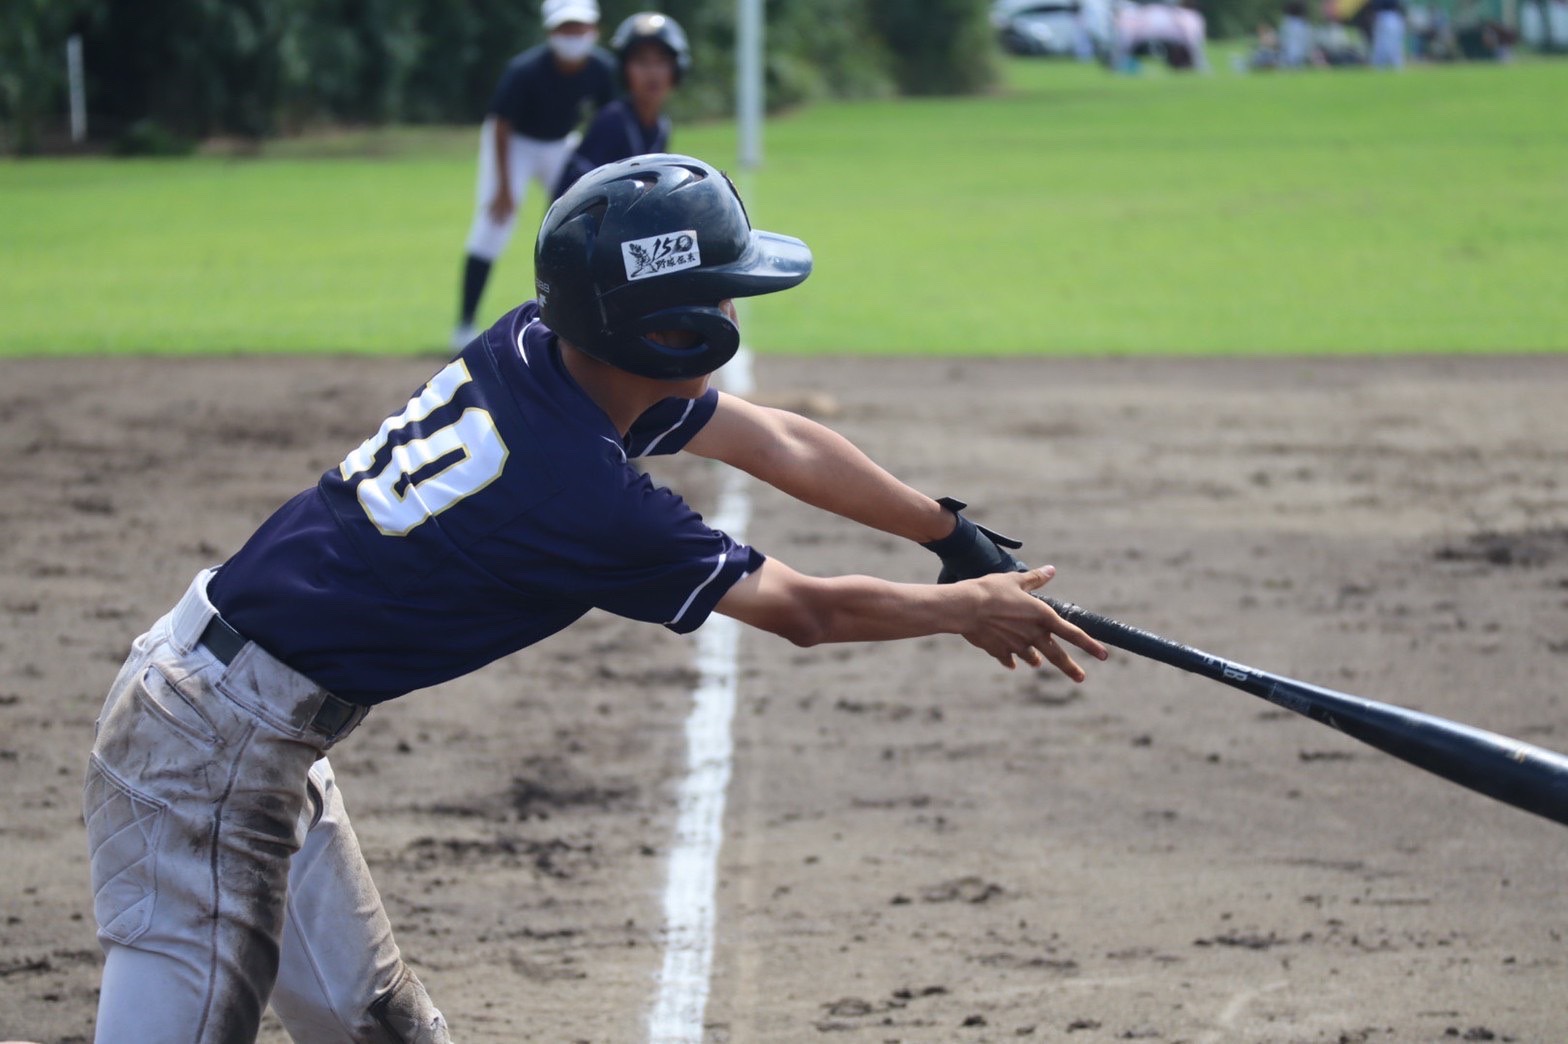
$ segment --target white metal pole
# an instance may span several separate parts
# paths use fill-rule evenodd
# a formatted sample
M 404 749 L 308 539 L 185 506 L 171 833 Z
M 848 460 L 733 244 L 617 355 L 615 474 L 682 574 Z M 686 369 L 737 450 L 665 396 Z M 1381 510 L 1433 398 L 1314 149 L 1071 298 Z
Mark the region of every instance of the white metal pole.
M 738 0 L 737 19 L 737 95 L 738 161 L 741 169 L 756 169 L 762 162 L 764 0 Z
M 66 48 L 68 73 L 71 141 L 79 145 L 85 140 L 87 132 L 87 118 L 85 100 L 82 41 L 80 34 L 73 34 L 68 39 Z

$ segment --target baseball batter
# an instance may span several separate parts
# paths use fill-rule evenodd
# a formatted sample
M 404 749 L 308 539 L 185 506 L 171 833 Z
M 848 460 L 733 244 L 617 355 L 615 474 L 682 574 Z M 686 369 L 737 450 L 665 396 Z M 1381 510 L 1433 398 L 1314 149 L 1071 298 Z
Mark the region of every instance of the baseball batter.
M 676 20 L 656 12 L 642 12 L 625 18 L 612 37 L 611 46 L 617 58 L 624 97 L 606 104 L 593 119 L 581 142 L 565 166 L 556 193 L 557 198 L 580 177 L 597 166 L 639 155 L 669 151 L 670 121 L 663 111 L 671 93 L 691 67 L 691 57 L 686 35 Z
M 1083 679 L 1065 643 L 1104 658 L 1105 649 L 1031 595 L 1053 570 L 1023 571 L 1001 538 L 894 478 L 843 438 L 813 421 L 712 391 L 708 376 L 733 356 L 740 340 L 732 298 L 783 291 L 808 277 L 813 259 L 800 240 L 753 230 L 736 190 L 721 172 L 693 158 L 657 154 L 596 169 L 548 210 L 536 244 L 537 297 L 500 318 L 309 489 L 289 500 L 221 567 L 199 573 L 180 602 L 135 641 L 100 714 L 83 794 L 97 923 L 105 955 L 97 1040 L 145 1043 L 252 1041 L 269 1002 L 297 1041 L 435 1043 L 449 1040 L 445 1021 L 401 957 L 325 754 L 380 703 L 465 674 L 567 627 L 593 607 L 689 633 L 716 611 L 803 645 L 957 634 L 1011 668 L 1017 659 Z M 684 450 L 740 468 L 805 502 L 929 547 L 941 560 L 941 584 L 900 584 L 864 576 L 810 577 L 710 527 L 676 495 L 636 471 L 633 458 Z
M 452 351 L 460 351 L 475 335 L 474 319 L 493 264 L 509 243 L 530 180 L 537 181 L 542 191 L 552 194 L 576 145 L 586 102 L 598 109 L 614 98 L 614 63 L 608 54 L 597 47 L 599 14 L 597 0 L 545 0 L 540 11 L 548 42 L 513 57 L 496 87 L 480 137 L 474 213 L 466 245 L 459 318 L 451 340 Z

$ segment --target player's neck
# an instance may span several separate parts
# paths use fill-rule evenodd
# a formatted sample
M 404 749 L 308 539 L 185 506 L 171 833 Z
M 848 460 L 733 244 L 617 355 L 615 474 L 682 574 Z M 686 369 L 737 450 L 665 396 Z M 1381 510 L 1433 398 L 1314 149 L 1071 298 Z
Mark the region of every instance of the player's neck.
M 652 100 L 640 98 L 634 95 L 629 99 L 639 124 L 645 127 L 652 127 L 657 123 L 662 111 L 662 107 L 658 100 Z
M 689 390 L 686 382 L 670 382 L 640 377 L 597 360 L 562 340 L 560 347 L 562 362 L 571 376 L 582 389 L 603 411 L 623 438 L 636 420 L 657 402 L 672 396 L 679 397 Z

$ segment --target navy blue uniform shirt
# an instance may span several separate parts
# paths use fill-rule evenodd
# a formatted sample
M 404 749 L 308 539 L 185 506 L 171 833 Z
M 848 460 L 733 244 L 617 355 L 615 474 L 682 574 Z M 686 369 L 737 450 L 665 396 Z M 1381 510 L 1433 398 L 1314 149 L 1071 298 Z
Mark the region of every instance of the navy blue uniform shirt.
M 718 395 L 662 401 L 640 417 L 625 439 L 564 368 L 556 336 L 539 321 L 537 303 L 529 302 L 502 317 L 316 485 L 283 505 L 215 575 L 208 591 L 219 612 L 238 631 L 328 690 L 357 703 L 376 703 L 462 675 L 555 633 L 595 607 L 685 633 L 696 628 L 733 585 L 761 566 L 762 554 L 707 526 L 680 497 L 636 471 L 627 458 L 677 452 L 712 418 Z
M 538 140 L 551 141 L 565 137 L 581 123 L 583 102 L 590 99 L 597 110 L 614 98 L 616 72 L 612 56 L 597 47 L 580 68 L 569 76 L 561 72 L 548 45 L 539 45 L 514 57 L 507 66 L 492 97 L 488 111 L 492 115 L 506 119 L 515 133 Z
M 583 175 L 599 166 L 640 155 L 668 152 L 671 123 L 662 113 L 650 127 L 640 121 L 633 106 L 625 99 L 617 99 L 604 106 L 591 123 L 580 144 L 565 166 L 555 192 L 556 199 Z

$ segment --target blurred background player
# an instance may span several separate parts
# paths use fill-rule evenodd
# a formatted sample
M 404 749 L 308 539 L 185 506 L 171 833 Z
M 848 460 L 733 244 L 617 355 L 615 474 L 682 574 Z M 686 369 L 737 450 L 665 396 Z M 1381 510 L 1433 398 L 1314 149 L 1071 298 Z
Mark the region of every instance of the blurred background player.
M 1307 10 L 1304 0 L 1289 0 L 1284 6 L 1279 32 L 1280 65 L 1285 68 L 1301 68 L 1313 63 L 1314 57 L 1313 30 L 1307 19 Z
M 1370 5 L 1373 12 L 1371 39 L 1371 64 L 1378 68 L 1401 69 L 1404 64 L 1406 26 L 1403 2 L 1399 0 L 1374 0 Z
M 628 17 L 619 26 L 611 39 L 625 96 L 601 108 L 566 165 L 554 192 L 557 198 L 586 172 L 605 164 L 645 154 L 669 152 L 670 120 L 663 112 L 668 99 L 692 65 L 686 33 L 674 19 L 659 12 L 642 12 Z
M 459 321 L 450 341 L 453 352 L 460 350 L 475 336 L 474 317 L 492 266 L 508 243 L 530 179 L 536 180 L 544 192 L 553 192 L 566 162 L 576 147 L 584 102 L 591 101 L 597 110 L 614 98 L 614 63 L 606 52 L 596 47 L 600 15 L 597 0 L 545 0 L 540 11 L 548 43 L 524 51 L 511 60 L 497 85 L 481 133 L 475 213 L 467 241 Z

